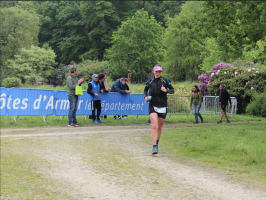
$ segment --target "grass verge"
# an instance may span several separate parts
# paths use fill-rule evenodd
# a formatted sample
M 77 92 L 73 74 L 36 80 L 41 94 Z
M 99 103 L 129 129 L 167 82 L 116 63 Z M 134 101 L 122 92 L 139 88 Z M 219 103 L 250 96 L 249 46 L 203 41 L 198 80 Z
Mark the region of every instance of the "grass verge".
M 169 129 L 165 130 L 160 143 L 161 148 L 172 153 L 177 156 L 182 157 L 191 158 L 210 164 L 213 168 L 221 169 L 227 172 L 237 174 L 246 180 L 256 181 L 263 184 L 263 187 L 266 187 L 266 136 L 265 132 L 266 128 L 266 123 L 253 123 L 249 124 L 248 121 L 246 124 L 210 126 L 206 126 L 198 128 L 174 129 Z
M 12 117 L 0 116 L 0 124 L 1 128 L 23 128 L 40 127 L 67 126 L 68 122 L 67 120 L 67 116 L 63 117 L 61 120 L 59 116 L 47 116 L 46 121 L 43 121 L 43 118 L 40 116 L 22 116 L 18 117 L 16 123 Z M 121 125 L 144 125 L 148 123 L 149 116 L 139 116 L 136 120 L 136 116 L 130 116 L 126 119 L 120 120 L 114 120 L 113 116 L 108 116 L 108 118 L 103 120 L 104 123 L 103 126 L 106 125 L 116 126 Z M 181 123 L 192 123 L 195 117 L 191 114 L 186 117 L 185 115 L 176 115 L 166 119 L 166 124 Z M 266 119 L 264 118 L 251 116 L 249 115 L 236 115 L 230 119 L 234 124 L 234 122 L 253 121 L 262 121 Z M 92 122 L 92 120 L 83 116 L 78 116 L 77 119 L 81 126 L 96 126 Z M 213 116 L 207 115 L 203 115 L 205 122 L 212 123 L 216 123 L 220 117 L 217 115 L 211 115 Z
M 17 140 L 1 139 L 1 199 L 11 200 L 24 200 L 35 199 L 46 200 L 63 199 L 67 199 L 71 200 L 72 198 L 66 194 L 59 191 L 58 192 L 55 186 L 57 184 L 52 180 L 45 176 L 37 170 L 42 166 L 47 167 L 47 163 L 43 160 L 37 157 L 32 155 L 28 147 L 31 145 L 29 140 L 22 140 L 24 139 Z

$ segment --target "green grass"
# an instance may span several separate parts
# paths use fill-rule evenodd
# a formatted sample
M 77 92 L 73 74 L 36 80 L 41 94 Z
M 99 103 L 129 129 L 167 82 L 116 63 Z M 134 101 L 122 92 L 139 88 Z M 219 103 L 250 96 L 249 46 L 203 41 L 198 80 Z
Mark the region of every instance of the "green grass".
M 207 163 L 211 166 L 229 172 L 238 174 L 246 180 L 254 180 L 258 181 L 266 186 L 266 136 L 265 132 L 266 128 L 266 123 L 257 122 L 249 123 L 243 124 L 217 125 L 215 126 L 205 126 L 198 128 L 171 129 L 165 130 L 160 143 L 161 149 L 168 151 L 179 157 L 191 158 Z
M 42 173 L 37 170 L 44 165 L 46 169 L 49 165 L 43 160 L 37 157 L 32 155 L 33 149 L 29 150 L 31 143 L 28 141 L 20 139 L 21 140 L 14 140 L 2 139 L 1 144 L 1 199 L 23 200 L 36 199 L 48 200 L 61 199 L 73 199 L 55 188 L 56 182 L 43 175 Z
M 44 122 L 42 116 L 22 116 L 18 117 L 16 123 L 13 117 L 1 116 L 0 119 L 0 124 L 1 128 L 19 128 L 42 127 L 63 126 L 67 126 L 68 122 L 67 116 L 63 117 L 61 120 L 59 116 L 48 116 Z M 139 116 L 136 120 L 136 116 L 129 116 L 128 119 L 118 120 L 114 120 L 112 116 L 108 116 L 108 118 L 103 120 L 104 123 L 103 126 L 106 125 L 116 126 L 121 125 L 121 126 L 126 125 L 146 125 L 149 118 L 149 116 Z M 176 115 L 166 119 L 166 124 L 183 123 L 188 123 L 192 125 L 194 117 L 191 113 L 187 118 L 185 115 Z M 265 118 L 250 116 L 252 115 L 236 115 L 230 119 L 233 123 L 236 122 L 257 121 L 261 121 L 265 120 Z M 92 120 L 83 116 L 77 116 L 77 119 L 81 126 L 96 126 L 92 122 Z M 213 116 L 207 115 L 203 115 L 204 119 L 206 123 L 216 123 L 220 117 L 217 115 L 211 115 Z

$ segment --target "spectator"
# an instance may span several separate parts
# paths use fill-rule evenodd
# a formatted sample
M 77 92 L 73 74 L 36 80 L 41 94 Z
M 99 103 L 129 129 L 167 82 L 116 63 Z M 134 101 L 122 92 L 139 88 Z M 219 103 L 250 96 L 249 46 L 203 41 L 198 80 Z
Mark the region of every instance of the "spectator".
M 226 110 L 228 104 L 228 100 L 230 104 L 230 110 L 232 107 L 232 105 L 230 96 L 226 89 L 225 89 L 223 84 L 220 84 L 219 90 L 220 88 L 219 100 L 221 107 L 221 111 L 220 120 L 216 123 L 220 124 L 221 123 L 224 115 L 227 121 L 227 123 L 231 123 L 230 122 L 227 115 Z
M 107 82 L 106 79 L 107 78 L 106 74 L 99 74 L 98 79 L 99 79 L 100 89 L 101 91 L 102 89 L 102 93 L 107 93 L 111 91 L 111 88 L 108 88 Z
M 107 77 L 107 73 L 104 73 L 104 85 L 108 92 L 109 91 L 111 90 L 112 89 L 108 87 Z
M 119 78 L 121 79 L 117 79 L 113 84 L 111 88 L 111 92 L 118 92 L 122 94 L 130 94 L 129 86 L 127 84 L 127 79 L 125 78 Z
M 98 79 L 99 77 L 100 89 L 101 93 L 106 93 L 110 92 L 110 90 L 112 89 L 108 88 L 106 77 L 107 79 L 107 74 L 105 73 L 103 74 L 99 74 Z M 106 119 L 107 119 L 107 115 L 104 115 L 103 118 Z
M 129 86 L 127 84 L 127 79 L 125 78 L 119 78 L 121 79 L 117 79 L 113 84 L 111 88 L 111 92 L 118 92 L 122 94 L 130 94 Z M 123 116 L 114 116 L 114 119 L 122 119 L 128 117 L 125 115 L 121 115 Z
M 75 95 L 75 88 L 77 85 L 81 85 L 84 81 L 84 78 L 82 78 L 78 80 L 77 75 L 77 68 L 75 67 L 74 66 L 71 70 L 71 74 L 67 77 L 66 82 L 66 83 L 68 90 L 69 107 L 68 120 L 68 126 L 71 127 L 78 127 L 79 125 L 76 118 L 76 114 L 78 102 L 78 97 L 79 96 Z
M 92 103 L 91 101 L 92 109 L 92 119 L 94 124 L 100 124 L 103 122 L 100 120 L 101 110 L 101 101 L 99 96 L 101 89 L 100 90 L 100 85 L 97 73 L 92 75 L 92 80 L 88 85 L 87 93 L 91 95 L 92 97 Z M 97 111 L 97 117 L 95 113 L 95 112 Z
M 201 93 L 197 85 L 196 84 L 193 88 L 191 98 L 190 106 L 191 110 L 193 107 L 195 118 L 195 122 L 193 123 L 197 124 L 198 122 L 198 116 L 200 117 L 201 123 L 203 123 L 203 119 L 201 113 L 200 115 L 200 110 L 203 98 Z

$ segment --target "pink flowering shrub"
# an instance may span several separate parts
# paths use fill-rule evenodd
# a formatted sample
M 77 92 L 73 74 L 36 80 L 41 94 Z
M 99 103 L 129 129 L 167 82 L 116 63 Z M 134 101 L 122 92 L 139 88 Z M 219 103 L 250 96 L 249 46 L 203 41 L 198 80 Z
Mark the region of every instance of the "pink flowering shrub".
M 230 95 L 236 97 L 238 102 L 238 113 L 242 113 L 245 112 L 247 106 L 253 97 L 255 93 L 261 93 L 266 91 L 266 70 L 262 68 L 261 69 L 255 68 L 255 65 L 249 67 L 235 66 L 231 64 L 227 64 L 222 62 L 213 67 L 212 69 L 205 72 L 198 76 L 199 82 L 199 87 L 204 94 L 215 95 L 219 95 L 219 86 L 221 83 L 224 84 Z
M 231 67 L 232 65 L 233 64 L 229 64 L 221 62 L 220 63 L 215 65 L 212 69 L 206 71 L 198 76 L 199 85 L 199 89 L 201 90 L 203 94 L 206 94 L 208 90 L 208 86 L 211 80 L 214 76 L 219 74 L 221 70 L 221 68 L 227 67 Z M 225 74 L 227 73 L 225 72 L 224 72 Z

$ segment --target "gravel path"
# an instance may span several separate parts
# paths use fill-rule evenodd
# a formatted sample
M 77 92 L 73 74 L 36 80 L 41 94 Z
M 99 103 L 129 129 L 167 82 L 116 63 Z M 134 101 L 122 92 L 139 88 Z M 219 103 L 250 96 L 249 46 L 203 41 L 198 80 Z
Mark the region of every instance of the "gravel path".
M 23 134 L 14 129 L 11 135 L 7 130 L 0 138 L 17 139 L 22 138 L 32 140 L 33 143 L 39 147 L 32 153 L 44 159 L 50 163 L 50 169 L 40 168 L 42 172 L 52 179 L 55 179 L 64 183 L 64 189 L 58 185 L 59 190 L 69 193 L 74 199 L 81 200 L 93 199 L 100 200 L 151 200 L 155 199 L 168 200 L 185 200 L 189 199 L 194 200 L 214 200 L 218 199 L 225 200 L 266 200 L 266 192 L 251 186 L 246 183 L 240 183 L 232 176 L 222 174 L 193 161 L 189 162 L 177 158 L 173 158 L 161 150 L 158 156 L 151 156 L 151 147 L 143 142 L 143 138 L 149 133 L 149 127 L 145 126 L 131 127 L 111 127 L 101 126 L 90 128 L 83 127 L 79 128 L 57 128 L 35 129 L 26 129 Z

